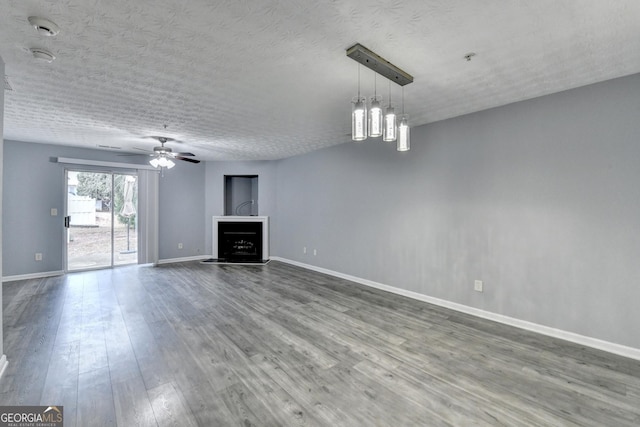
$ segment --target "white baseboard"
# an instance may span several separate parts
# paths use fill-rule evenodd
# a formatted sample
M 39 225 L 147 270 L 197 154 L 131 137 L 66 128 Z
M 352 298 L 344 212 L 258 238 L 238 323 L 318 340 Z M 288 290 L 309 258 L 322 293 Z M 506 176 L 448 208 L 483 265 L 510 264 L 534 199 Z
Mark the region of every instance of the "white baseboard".
M 493 321 L 549 336 L 633 359 L 640 360 L 640 349 L 626 346 L 574 333 L 495 313 L 441 299 L 375 282 L 346 274 L 284 258 L 272 256 L 272 260 L 279 261 L 354 282 L 367 286 L 418 300 Z
M 66 273 L 62 270 L 60 271 L 55 271 L 35 273 L 25 274 L 21 275 L 7 276 L 2 277 L 2 282 L 6 282 L 24 280 L 43 278 L 63 275 Z
M 166 259 L 158 260 L 156 264 L 156 265 L 167 264 L 183 262 L 196 261 L 200 261 L 200 260 L 212 258 L 211 255 L 201 255 L 197 256 L 187 257 L 178 258 Z

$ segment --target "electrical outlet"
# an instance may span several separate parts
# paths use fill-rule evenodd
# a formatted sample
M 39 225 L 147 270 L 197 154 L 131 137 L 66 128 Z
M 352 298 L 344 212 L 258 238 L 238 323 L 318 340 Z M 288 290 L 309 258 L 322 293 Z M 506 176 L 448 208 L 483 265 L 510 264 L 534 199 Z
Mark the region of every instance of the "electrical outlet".
M 303 247 L 303 254 L 306 254 L 307 252 L 307 248 L 305 247 L 307 246 Z
M 58 211 L 57 208 L 51 208 L 50 212 L 51 216 L 56 216 L 58 215 Z
M 317 251 L 315 248 L 313 251 L 313 255 L 316 256 L 317 255 Z
M 43 257 L 42 259 L 42 253 L 35 253 L 35 261 L 42 261 Z
M 474 283 L 474 290 L 478 292 L 483 292 L 483 281 L 479 280 L 475 280 Z
M 178 249 L 183 249 L 183 243 L 178 243 Z

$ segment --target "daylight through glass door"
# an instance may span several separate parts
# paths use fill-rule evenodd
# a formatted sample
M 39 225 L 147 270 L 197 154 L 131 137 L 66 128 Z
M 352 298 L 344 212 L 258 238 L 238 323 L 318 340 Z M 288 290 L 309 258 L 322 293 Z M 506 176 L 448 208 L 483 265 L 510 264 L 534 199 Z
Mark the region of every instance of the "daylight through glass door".
M 67 171 L 67 197 L 65 226 L 67 232 L 66 247 L 67 271 L 73 271 L 104 268 L 120 265 L 137 263 L 137 176 L 104 172 Z

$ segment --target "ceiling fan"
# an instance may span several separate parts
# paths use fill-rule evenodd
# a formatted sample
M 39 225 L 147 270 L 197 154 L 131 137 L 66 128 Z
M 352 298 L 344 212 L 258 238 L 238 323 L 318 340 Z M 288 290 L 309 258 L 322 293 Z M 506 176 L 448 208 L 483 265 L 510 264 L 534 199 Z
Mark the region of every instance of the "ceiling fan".
M 192 163 L 200 163 L 200 161 L 195 159 L 189 158 L 196 156 L 192 153 L 186 152 L 180 152 L 174 153 L 171 148 L 165 147 L 165 143 L 176 140 L 171 138 L 159 136 L 151 136 L 149 137 L 159 141 L 161 145 L 153 148 L 153 153 L 148 155 L 154 157 L 148 162 L 154 167 L 158 167 L 171 169 L 175 164 L 172 159 L 183 160 Z

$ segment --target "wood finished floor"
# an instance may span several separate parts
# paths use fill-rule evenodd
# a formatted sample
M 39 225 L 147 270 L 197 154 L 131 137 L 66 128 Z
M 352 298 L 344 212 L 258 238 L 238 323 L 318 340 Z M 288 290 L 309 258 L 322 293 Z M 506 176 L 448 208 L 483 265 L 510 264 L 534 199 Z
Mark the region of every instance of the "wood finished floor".
M 299 425 L 342 426 L 521 425 L 640 426 L 640 362 L 501 325 L 274 261 L 265 266 L 204 265 L 189 263 L 150 267 L 127 267 L 4 284 L 4 348 L 10 363 L 0 383 L 0 405 L 64 405 L 65 426 L 295 426 Z

